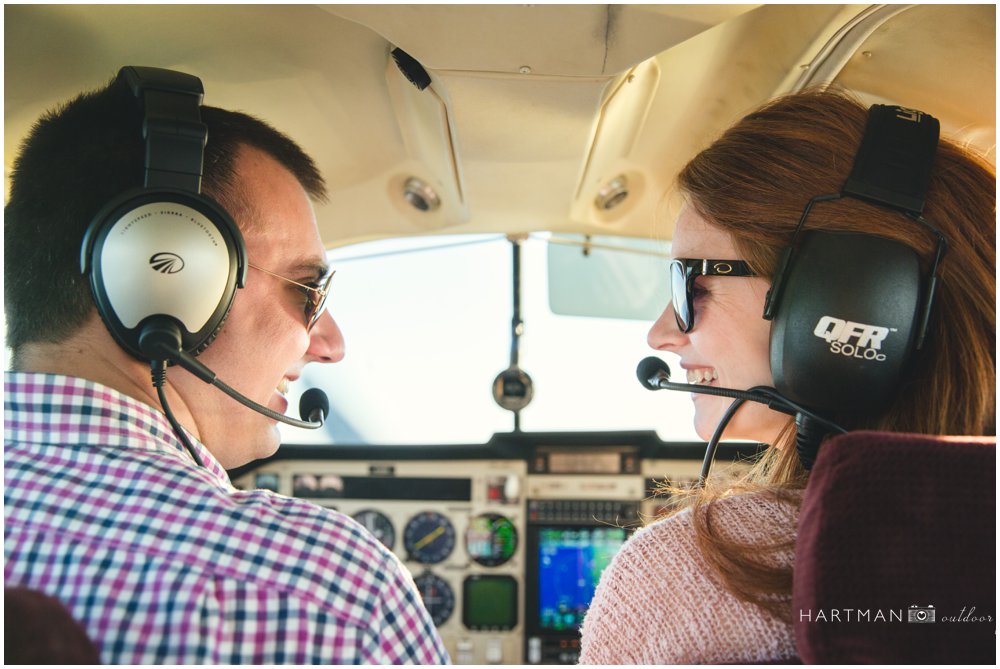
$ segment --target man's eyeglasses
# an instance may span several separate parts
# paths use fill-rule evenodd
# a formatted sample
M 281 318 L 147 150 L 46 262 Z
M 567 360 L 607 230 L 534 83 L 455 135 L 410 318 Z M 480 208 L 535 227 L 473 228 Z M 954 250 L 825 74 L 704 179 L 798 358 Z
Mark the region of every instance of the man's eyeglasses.
M 670 264 L 672 303 L 678 328 L 684 333 L 688 333 L 693 329 L 694 323 L 693 292 L 695 279 L 700 276 L 726 276 L 747 277 L 756 275 L 744 261 L 734 260 L 696 259 L 680 258 L 673 260 Z
M 289 283 L 296 285 L 302 289 L 306 299 L 304 307 L 304 312 L 307 330 L 311 330 L 322 313 L 329 293 L 334 273 L 332 271 L 316 285 L 307 285 L 275 273 L 248 262 L 248 266 Z

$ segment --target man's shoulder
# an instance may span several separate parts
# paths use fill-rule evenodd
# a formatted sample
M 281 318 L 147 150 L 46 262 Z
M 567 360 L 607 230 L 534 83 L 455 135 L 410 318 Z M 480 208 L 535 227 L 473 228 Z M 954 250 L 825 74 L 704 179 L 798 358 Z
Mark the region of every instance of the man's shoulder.
M 374 601 L 379 587 L 399 578 L 400 565 L 388 550 L 354 520 L 338 512 L 295 498 L 285 497 L 266 490 L 237 490 L 210 472 L 187 467 L 168 455 L 123 449 L 69 449 L 54 447 L 44 450 L 33 462 L 45 461 L 49 466 L 32 466 L 26 453 L 5 458 L 5 474 L 14 480 L 4 500 L 11 533 L 57 545 L 67 539 L 148 563 L 151 569 L 183 570 L 195 579 L 226 580 L 259 588 L 279 590 L 289 595 L 332 600 L 341 595 Z M 42 507 L 30 502 L 40 493 L 48 502 Z M 371 592 L 358 590 L 363 583 Z
M 300 499 L 281 495 L 262 489 L 221 492 L 215 521 L 229 530 L 226 551 L 234 550 L 233 570 L 250 563 L 255 578 L 267 577 L 268 569 L 273 569 L 285 579 L 290 564 L 299 565 L 293 570 L 305 576 L 309 571 L 309 580 L 322 580 L 324 574 L 332 578 L 337 574 L 377 571 L 380 579 L 390 576 L 395 567 L 395 560 L 387 549 L 353 519 L 334 510 Z
M 387 553 L 380 543 L 353 519 L 344 514 L 303 499 L 283 495 L 264 489 L 249 490 L 234 490 L 225 494 L 226 504 L 220 512 L 237 522 L 291 539 L 303 539 L 310 546 L 327 549 L 335 549 L 346 541 L 357 548 L 376 553 L 380 557 Z

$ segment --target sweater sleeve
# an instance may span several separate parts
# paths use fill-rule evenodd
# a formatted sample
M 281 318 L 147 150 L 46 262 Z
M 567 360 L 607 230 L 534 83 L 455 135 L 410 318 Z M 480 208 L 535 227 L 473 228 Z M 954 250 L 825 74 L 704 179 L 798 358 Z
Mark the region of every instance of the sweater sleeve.
M 795 654 L 792 626 L 733 596 L 705 564 L 695 541 L 691 512 L 687 510 L 641 529 L 625 544 L 603 573 L 582 627 L 581 664 L 648 664 L 755 663 L 794 658 Z M 724 536 L 746 542 L 779 540 L 794 537 L 796 511 L 774 502 L 748 496 L 721 500 L 713 520 Z M 781 563 L 791 564 L 792 552 L 777 558 Z

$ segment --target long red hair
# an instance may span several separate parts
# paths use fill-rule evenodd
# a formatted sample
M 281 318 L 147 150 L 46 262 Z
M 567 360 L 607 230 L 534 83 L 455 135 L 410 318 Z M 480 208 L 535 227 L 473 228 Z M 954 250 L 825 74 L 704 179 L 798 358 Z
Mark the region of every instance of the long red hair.
M 988 162 L 945 138 L 939 142 L 923 216 L 946 236 L 950 247 L 940 266 L 937 294 L 924 348 L 917 355 L 890 408 L 875 417 L 837 416 L 837 422 L 848 428 L 934 434 L 995 435 L 996 378 L 995 369 L 996 240 L 995 169 Z M 686 165 L 677 180 L 684 197 L 706 220 L 731 234 L 739 254 L 762 276 L 773 277 L 779 255 L 788 244 L 806 203 L 814 196 L 840 192 L 851 169 L 866 126 L 868 109 L 844 92 L 810 91 L 779 98 L 742 119 Z M 787 543 L 748 546 L 724 540 L 712 527 L 713 501 L 729 493 L 754 491 L 797 505 L 808 478 L 794 449 L 795 426 L 791 422 L 746 478 L 735 486 L 713 487 L 685 496 L 694 505 L 695 531 L 706 559 L 735 595 L 786 619 L 790 618 L 791 570 L 771 568 L 766 555 L 790 549 Z M 810 229 L 866 233 L 901 241 L 929 263 L 936 248 L 936 239 L 900 213 L 849 197 L 814 206 L 807 223 Z

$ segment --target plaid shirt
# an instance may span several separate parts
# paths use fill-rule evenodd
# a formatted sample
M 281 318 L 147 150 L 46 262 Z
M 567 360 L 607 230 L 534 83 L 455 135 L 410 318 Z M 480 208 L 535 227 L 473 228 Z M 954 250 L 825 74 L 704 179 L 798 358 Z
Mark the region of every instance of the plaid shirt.
M 25 585 L 60 599 L 100 646 L 102 662 L 131 664 L 446 663 L 449 659 L 408 573 L 395 556 L 350 518 L 306 502 L 260 490 L 235 490 L 224 470 L 204 446 L 194 441 L 205 468 L 196 467 L 162 415 L 153 408 L 91 381 L 55 375 L 5 373 L 4 538 L 6 585 Z

